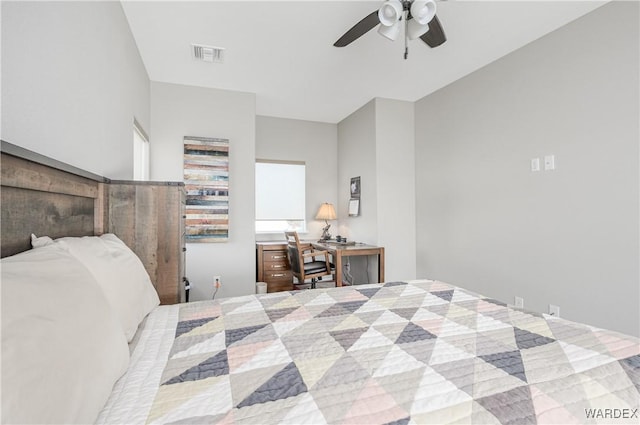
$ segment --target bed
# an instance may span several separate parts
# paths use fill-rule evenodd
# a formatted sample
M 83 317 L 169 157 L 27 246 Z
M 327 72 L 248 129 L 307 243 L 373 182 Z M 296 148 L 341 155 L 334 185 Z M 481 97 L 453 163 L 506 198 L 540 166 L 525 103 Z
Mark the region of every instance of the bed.
M 110 399 L 97 423 L 308 423 L 588 423 L 589 412 L 607 422 L 605 408 L 630 417 L 637 411 L 640 385 L 638 341 L 630 337 L 555 318 L 517 310 L 469 291 L 437 281 L 421 280 L 338 288 L 257 295 L 157 308 L 148 318 L 132 356 L 130 371 L 117 383 Z
M 54 240 L 44 237 L 48 229 L 39 229 L 43 233 L 32 239 L 33 249 L 2 259 L 2 422 L 131 424 L 228 423 L 364 423 L 368 424 L 445 423 L 500 423 L 505 424 L 548 423 L 637 423 L 640 400 L 640 343 L 637 338 L 511 307 L 468 290 L 439 281 L 421 280 L 256 295 L 172 305 L 160 305 L 141 263 L 116 236 L 95 231 Z

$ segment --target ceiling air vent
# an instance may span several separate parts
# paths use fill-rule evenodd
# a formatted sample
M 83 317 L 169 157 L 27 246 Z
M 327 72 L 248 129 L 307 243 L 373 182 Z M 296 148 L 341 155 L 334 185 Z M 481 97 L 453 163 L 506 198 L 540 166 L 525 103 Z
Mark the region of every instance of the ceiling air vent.
M 217 63 L 223 63 L 224 59 L 224 48 L 196 44 L 192 44 L 193 57 L 198 60 L 206 62 Z

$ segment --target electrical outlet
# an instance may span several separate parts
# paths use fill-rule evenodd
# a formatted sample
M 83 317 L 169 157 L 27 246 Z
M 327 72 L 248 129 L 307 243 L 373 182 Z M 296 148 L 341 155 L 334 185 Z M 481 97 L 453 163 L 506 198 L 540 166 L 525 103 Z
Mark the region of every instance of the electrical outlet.
M 217 275 L 219 276 L 214 276 L 213 279 L 214 286 L 215 288 L 219 288 L 221 285 L 221 276 Z
M 524 308 L 524 299 L 521 297 L 515 296 L 514 299 L 514 304 L 516 308 L 520 308 L 520 309 Z
M 550 304 L 549 307 L 549 314 L 555 317 L 560 317 L 560 307 L 555 305 Z
M 555 156 L 553 155 L 546 155 L 544 158 L 544 170 L 546 171 L 555 170 L 556 166 L 555 165 Z

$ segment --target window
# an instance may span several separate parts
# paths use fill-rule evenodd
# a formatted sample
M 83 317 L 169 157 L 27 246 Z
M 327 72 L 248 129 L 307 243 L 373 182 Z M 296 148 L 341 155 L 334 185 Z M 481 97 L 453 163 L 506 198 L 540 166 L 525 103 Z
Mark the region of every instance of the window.
M 257 233 L 279 233 L 288 230 L 294 230 L 300 232 L 306 231 L 305 212 L 305 162 L 256 160 L 255 173 L 255 190 L 256 220 L 255 229 Z
M 133 180 L 149 180 L 149 142 L 146 134 L 138 122 L 134 118 L 133 141 Z

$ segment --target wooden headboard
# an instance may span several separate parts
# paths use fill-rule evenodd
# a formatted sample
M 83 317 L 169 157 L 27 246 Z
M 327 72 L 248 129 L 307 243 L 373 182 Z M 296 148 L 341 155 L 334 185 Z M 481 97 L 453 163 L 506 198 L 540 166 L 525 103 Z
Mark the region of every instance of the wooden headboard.
M 113 181 L 2 141 L 0 162 L 1 176 L 1 256 L 5 257 L 31 249 L 30 234 L 55 238 L 70 236 L 92 236 L 110 232 L 116 234 L 141 260 L 163 304 L 172 304 L 181 301 L 181 288 L 184 270 L 184 182 L 139 182 Z
M 1 256 L 5 257 L 30 249 L 30 234 L 45 235 L 52 237 L 100 235 L 105 232 L 106 212 L 105 184 L 110 180 L 2 141 L 0 162 L 1 176 Z

